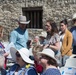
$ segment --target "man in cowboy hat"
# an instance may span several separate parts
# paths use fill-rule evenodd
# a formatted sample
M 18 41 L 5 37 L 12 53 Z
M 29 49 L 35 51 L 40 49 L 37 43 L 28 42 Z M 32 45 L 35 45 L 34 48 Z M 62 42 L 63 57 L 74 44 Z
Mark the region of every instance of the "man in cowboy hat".
M 15 44 L 16 49 L 27 48 L 26 42 L 28 41 L 29 35 L 28 37 L 28 32 L 26 28 L 27 24 L 29 24 L 29 22 L 31 22 L 26 20 L 26 16 L 22 16 L 22 14 L 19 18 L 18 22 L 19 26 L 18 28 L 13 30 L 10 35 L 10 42 L 13 42 L 14 46 Z
M 73 16 L 72 20 L 74 24 L 74 26 L 69 30 L 72 32 L 73 38 L 73 54 L 76 54 L 76 12 Z

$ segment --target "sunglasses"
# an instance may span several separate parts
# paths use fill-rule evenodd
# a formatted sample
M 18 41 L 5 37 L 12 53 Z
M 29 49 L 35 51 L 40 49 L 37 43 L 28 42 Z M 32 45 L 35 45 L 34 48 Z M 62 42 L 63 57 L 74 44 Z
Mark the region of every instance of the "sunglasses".
M 17 51 L 16 55 L 17 57 L 21 57 L 21 56 Z

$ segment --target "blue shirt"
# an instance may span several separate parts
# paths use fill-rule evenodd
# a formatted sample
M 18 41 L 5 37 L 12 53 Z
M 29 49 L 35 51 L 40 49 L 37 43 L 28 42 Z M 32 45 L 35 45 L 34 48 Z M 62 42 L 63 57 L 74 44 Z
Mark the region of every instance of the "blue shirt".
M 17 75 L 37 75 L 37 73 L 35 69 L 33 68 L 35 67 L 32 67 L 29 69 L 30 68 L 26 69 L 25 66 L 21 68 L 18 70 L 18 71 Z M 7 73 L 6 75 L 14 75 L 16 70 L 19 66 L 20 65 L 17 64 L 13 65 Z
M 10 35 L 10 42 L 13 42 L 16 48 L 16 49 L 27 48 L 27 44 L 25 43 L 28 41 L 28 37 L 29 38 L 27 29 L 25 30 L 21 30 L 19 26 L 18 28 L 12 31 Z
M 40 75 L 61 75 L 60 71 L 58 69 L 50 68 L 46 70 Z
M 75 45 L 76 47 L 76 26 L 73 27 L 69 30 L 72 32 L 73 38 L 73 47 Z

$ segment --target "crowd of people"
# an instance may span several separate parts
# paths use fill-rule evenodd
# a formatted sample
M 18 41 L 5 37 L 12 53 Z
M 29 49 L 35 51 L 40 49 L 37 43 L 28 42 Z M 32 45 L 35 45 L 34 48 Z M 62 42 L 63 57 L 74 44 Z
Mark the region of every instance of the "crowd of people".
M 8 51 L 4 51 L 5 50 L 2 43 L 1 42 L 0 49 L 0 74 L 3 75 L 61 75 L 61 73 L 59 69 L 60 68 L 64 66 L 65 66 L 66 60 L 70 58 L 71 55 L 76 54 L 76 37 L 75 39 L 76 33 L 76 14 L 74 14 L 72 20 L 74 24 L 74 25 L 69 31 L 68 27 L 68 23 L 67 19 L 64 19 L 60 21 L 59 30 L 58 28 L 55 21 L 51 19 L 48 19 L 45 24 L 45 26 L 44 24 L 45 30 L 42 31 L 41 34 L 38 35 L 33 38 L 29 37 L 29 33 L 27 29 L 27 25 L 31 22 L 29 20 L 28 22 L 26 16 L 22 16 L 22 14 L 17 21 L 19 26 L 17 27 L 19 28 L 14 29 L 10 34 L 9 44 L 11 43 L 14 44 L 10 46 L 10 48 L 5 48 L 10 50 Z M 6 62 L 8 60 L 12 60 L 14 62 L 14 66 L 13 64 L 8 71 L 6 71 L 6 67 L 3 66 L 7 64 Z M 3 36 L 3 30 L 1 30 L 0 35 L 1 39 Z M 11 55 L 11 59 L 6 58 L 10 55 Z M 7 47 L 8 47 L 8 45 L 6 46 Z M 30 38 L 32 39 L 29 39 Z M 3 53 L 2 51 L 3 50 Z

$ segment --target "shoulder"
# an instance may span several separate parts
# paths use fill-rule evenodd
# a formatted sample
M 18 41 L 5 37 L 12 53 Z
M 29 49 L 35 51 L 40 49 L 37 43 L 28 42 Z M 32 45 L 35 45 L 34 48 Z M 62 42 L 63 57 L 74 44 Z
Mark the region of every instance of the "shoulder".
M 58 33 L 55 33 L 53 37 L 55 40 L 59 41 L 60 39 L 60 37 Z
M 31 67 L 29 68 L 27 73 L 29 73 L 26 75 L 32 75 L 30 74 L 34 75 L 37 75 L 37 72 L 35 68 L 33 67 Z
M 27 29 L 24 31 L 28 33 L 28 30 Z
M 60 34 L 56 33 L 52 36 L 57 37 L 59 37 L 59 35 Z
M 15 29 L 10 33 L 13 34 L 17 34 L 18 30 L 18 29 L 19 28 Z
M 13 33 L 17 32 L 15 28 L 11 33 Z
M 73 35 L 72 34 L 67 28 L 66 33 L 67 34 Z
M 72 33 L 68 30 L 67 29 L 67 34 L 71 36 L 72 36 Z
M 55 74 L 60 75 L 60 71 L 57 69 L 50 68 L 46 70 L 47 75 L 57 75 Z
M 11 66 L 10 69 L 12 71 L 16 69 L 19 65 L 17 64 L 15 64 Z
M 72 33 L 74 29 L 75 30 L 76 30 L 76 26 L 73 26 L 70 30 Z

